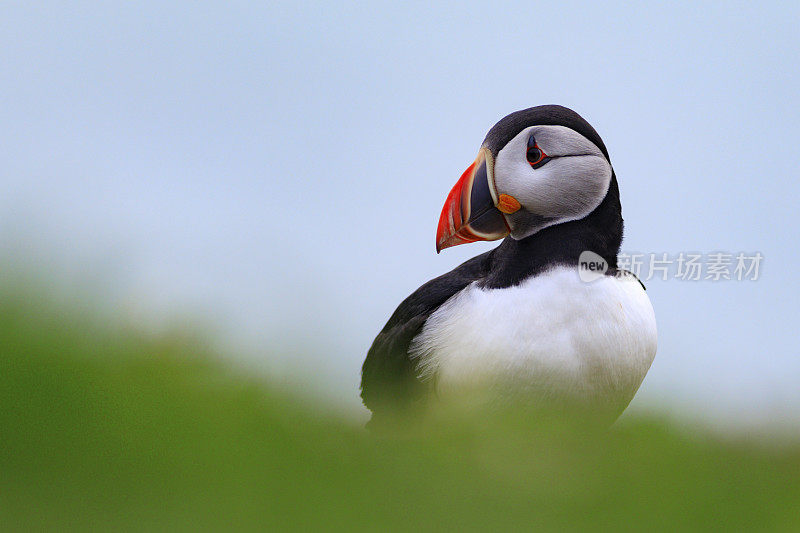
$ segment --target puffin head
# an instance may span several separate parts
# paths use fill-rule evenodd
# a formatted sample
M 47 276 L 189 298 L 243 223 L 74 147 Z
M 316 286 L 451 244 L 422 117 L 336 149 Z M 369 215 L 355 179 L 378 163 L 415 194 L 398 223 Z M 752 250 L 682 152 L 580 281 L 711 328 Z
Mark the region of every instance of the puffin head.
M 515 112 L 505 117 L 490 129 L 474 161 L 466 170 L 448 195 L 439 220 L 436 241 L 437 252 L 452 246 L 483 240 L 495 240 L 508 236 L 516 240 L 521 240 L 549 227 L 586 218 L 602 205 L 612 188 L 616 198 L 616 210 L 620 214 L 614 174 L 605 145 L 595 130 L 580 115 L 565 107 L 554 105 L 544 105 Z

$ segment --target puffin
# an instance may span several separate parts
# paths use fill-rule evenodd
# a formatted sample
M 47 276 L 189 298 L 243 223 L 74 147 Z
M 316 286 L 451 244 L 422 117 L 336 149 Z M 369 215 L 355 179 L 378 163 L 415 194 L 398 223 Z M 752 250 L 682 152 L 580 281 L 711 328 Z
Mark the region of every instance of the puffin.
M 370 346 L 361 371 L 361 399 L 373 415 L 367 427 L 376 427 L 402 413 L 451 398 L 470 397 L 473 391 L 489 391 L 493 402 L 521 401 L 543 406 L 582 406 L 615 421 L 634 397 L 655 357 L 657 342 L 656 318 L 643 284 L 631 273 L 618 268 L 617 258 L 624 234 L 618 183 L 605 143 L 591 125 L 575 111 L 559 105 L 542 105 L 510 113 L 489 130 L 475 158 L 448 194 L 437 225 L 436 253 L 452 246 L 503 239 L 497 247 L 422 285 L 400 304 Z

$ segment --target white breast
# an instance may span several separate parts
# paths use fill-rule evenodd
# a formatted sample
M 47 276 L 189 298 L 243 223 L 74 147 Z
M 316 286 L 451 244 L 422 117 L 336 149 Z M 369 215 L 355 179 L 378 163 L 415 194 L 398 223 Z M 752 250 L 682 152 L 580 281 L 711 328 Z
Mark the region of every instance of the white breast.
M 501 289 L 482 289 L 473 284 L 451 298 L 430 317 L 411 345 L 411 356 L 418 359 L 424 377 L 436 379 L 437 391 L 442 394 L 461 389 L 466 385 L 487 384 L 508 388 L 510 380 L 539 396 L 568 395 L 577 399 L 624 408 L 638 389 L 655 356 L 657 335 L 654 312 L 645 291 L 633 276 L 618 277 L 606 276 L 589 283 L 580 280 L 576 268 L 559 267 L 528 279 L 518 286 Z

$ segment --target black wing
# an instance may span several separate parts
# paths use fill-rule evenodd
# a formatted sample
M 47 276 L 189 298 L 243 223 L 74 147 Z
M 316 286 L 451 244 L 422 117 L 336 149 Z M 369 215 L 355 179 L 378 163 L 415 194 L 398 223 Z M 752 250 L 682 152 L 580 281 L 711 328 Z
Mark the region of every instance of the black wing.
M 492 250 L 467 261 L 451 271 L 424 284 L 401 303 L 373 342 L 362 367 L 361 394 L 364 403 L 373 413 L 373 421 L 380 413 L 414 403 L 420 398 L 426 387 L 418 378 L 416 363 L 409 358 L 408 350 L 412 340 L 420 331 L 428 317 L 449 298 L 463 289 L 472 282 L 487 276 Z

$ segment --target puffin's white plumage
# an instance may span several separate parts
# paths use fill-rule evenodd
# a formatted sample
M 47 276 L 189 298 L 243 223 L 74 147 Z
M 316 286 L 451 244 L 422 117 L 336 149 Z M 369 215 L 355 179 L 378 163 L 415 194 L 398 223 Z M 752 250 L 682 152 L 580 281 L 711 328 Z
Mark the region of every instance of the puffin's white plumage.
M 656 325 L 653 309 L 641 284 L 633 275 L 605 276 L 588 283 L 580 279 L 576 268 L 557 267 L 526 280 L 517 286 L 496 289 L 482 288 L 473 283 L 452 297 L 429 317 L 422 330 L 412 341 L 409 353 L 418 363 L 423 380 L 435 376 L 437 392 L 442 396 L 478 384 L 542 396 L 566 396 L 595 404 L 599 402 L 620 410 L 628 404 L 639 387 L 656 354 Z

